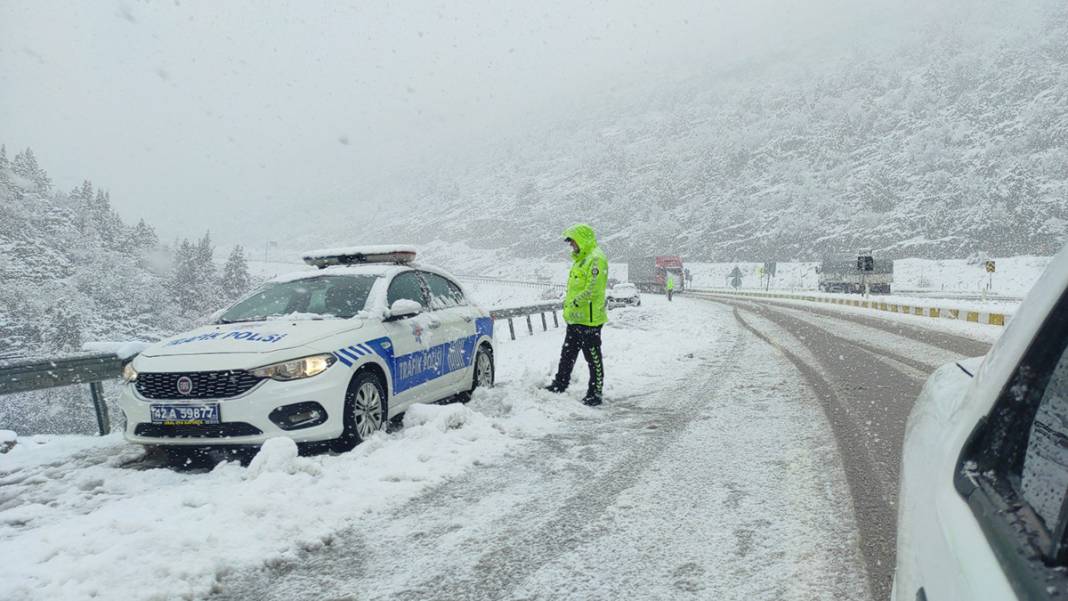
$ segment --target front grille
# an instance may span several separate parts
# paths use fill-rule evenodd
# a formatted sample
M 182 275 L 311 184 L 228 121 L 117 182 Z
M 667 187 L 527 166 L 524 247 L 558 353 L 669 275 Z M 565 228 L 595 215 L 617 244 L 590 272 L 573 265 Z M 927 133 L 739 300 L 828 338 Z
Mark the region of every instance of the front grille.
M 135 428 L 135 435 L 139 436 L 157 438 L 224 438 L 246 436 L 252 436 L 262 434 L 261 430 L 245 422 L 225 422 L 220 424 L 200 425 L 176 425 L 172 426 L 147 423 L 140 423 Z
M 152 399 L 220 399 L 233 397 L 246 393 L 263 379 L 243 370 L 229 370 L 227 371 L 156 373 L 139 373 L 135 381 L 136 389 L 142 397 Z M 183 377 L 188 377 L 192 385 L 188 394 L 179 393 L 178 380 Z

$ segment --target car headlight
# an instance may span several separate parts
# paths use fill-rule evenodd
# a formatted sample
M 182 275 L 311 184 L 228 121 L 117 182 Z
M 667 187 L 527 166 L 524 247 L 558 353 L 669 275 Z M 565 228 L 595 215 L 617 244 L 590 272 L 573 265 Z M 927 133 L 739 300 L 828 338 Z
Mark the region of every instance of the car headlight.
M 311 377 L 323 372 L 337 361 L 333 354 L 321 354 L 273 364 L 250 370 L 251 374 L 263 378 L 268 378 L 280 381 L 287 381 Z
M 133 367 L 132 362 L 129 362 L 124 365 L 122 373 L 122 377 L 125 383 L 131 383 L 137 380 L 138 371 Z

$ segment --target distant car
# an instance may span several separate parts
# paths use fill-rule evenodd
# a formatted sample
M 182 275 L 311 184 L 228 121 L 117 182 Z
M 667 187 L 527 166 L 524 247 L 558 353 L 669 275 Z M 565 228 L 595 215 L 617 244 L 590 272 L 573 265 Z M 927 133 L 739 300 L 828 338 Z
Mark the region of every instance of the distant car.
M 640 295 L 636 285 L 631 283 L 621 283 L 609 290 L 606 296 L 606 299 L 609 306 L 641 306 L 641 301 Z
M 958 601 L 988 599 L 1050 600 L 1068 598 L 1068 331 L 1068 252 L 1061 250 L 985 358 L 945 366 L 930 377 L 911 414 L 905 433 L 900 491 L 894 600 Z
M 462 287 L 443 271 L 413 262 L 415 251 L 405 247 L 370 247 L 308 252 L 305 261 L 321 269 L 277 277 L 224 311 L 216 323 L 164 340 L 145 349 L 126 368 L 119 403 L 127 419 L 125 435 L 129 441 L 147 445 L 257 445 L 272 437 L 286 436 L 300 443 L 330 441 L 345 449 L 361 442 L 413 403 L 438 401 L 493 384 L 494 371 L 493 323 L 488 313 L 468 299 Z

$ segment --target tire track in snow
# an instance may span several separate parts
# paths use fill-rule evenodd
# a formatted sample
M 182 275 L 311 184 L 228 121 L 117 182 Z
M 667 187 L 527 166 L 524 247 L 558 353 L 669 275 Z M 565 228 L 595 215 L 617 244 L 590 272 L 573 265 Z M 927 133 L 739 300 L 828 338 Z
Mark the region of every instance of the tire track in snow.
M 908 414 L 924 383 L 925 377 L 934 367 L 917 351 L 918 358 L 909 355 L 907 344 L 890 351 L 885 345 L 861 343 L 833 332 L 832 328 L 849 326 L 851 322 L 967 356 L 985 353 L 989 345 L 957 336 L 924 330 L 889 321 L 821 310 L 813 312 L 832 318 L 821 324 L 799 314 L 798 307 L 779 304 L 718 298 L 709 300 L 733 307 L 737 318 L 744 327 L 778 350 L 793 363 L 819 398 L 836 437 L 843 460 L 861 536 L 861 545 L 874 599 L 889 597 L 895 562 L 897 488 L 900 470 L 901 446 Z
M 339 533 L 326 549 L 311 550 L 282 564 L 226 577 L 215 599 L 450 599 L 795 599 L 799 601 L 822 596 L 857 599 L 866 596 L 848 503 L 840 507 L 847 492 L 843 478 L 827 475 L 840 469 L 829 430 L 804 424 L 820 414 L 810 398 L 797 403 L 801 390 L 787 363 L 733 324 L 729 310 L 705 308 L 722 341 L 697 358 L 701 369 L 672 375 L 663 390 L 611 402 L 601 415 L 576 421 L 561 432 L 533 440 L 505 460 L 478 469 L 426 493 L 380 518 Z M 749 368 L 755 362 L 775 365 L 755 372 Z M 812 540 L 811 532 L 822 533 L 827 540 Z M 781 378 L 771 387 L 764 375 Z

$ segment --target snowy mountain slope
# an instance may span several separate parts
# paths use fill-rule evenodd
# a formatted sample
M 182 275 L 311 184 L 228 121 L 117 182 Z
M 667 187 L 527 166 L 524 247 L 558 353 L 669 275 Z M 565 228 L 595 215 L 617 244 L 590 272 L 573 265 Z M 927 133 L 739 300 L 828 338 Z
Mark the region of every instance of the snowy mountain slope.
M 724 71 L 698 72 L 681 81 L 669 78 L 606 95 L 600 107 L 521 140 L 503 141 L 480 162 L 442 157 L 446 166 L 389 190 L 368 191 L 380 207 L 367 215 L 381 233 L 416 241 L 462 241 L 497 253 L 544 258 L 557 250 L 559 232 L 573 220 L 594 223 L 614 257 L 673 251 L 694 259 L 813 259 L 870 245 L 891 258 L 964 256 L 980 249 L 1001 255 L 1052 254 L 1063 244 L 1068 218 L 1068 7 L 1060 1 L 998 2 L 940 2 L 907 18 L 856 33 L 847 41 L 830 40 Z M 354 224 L 317 227 L 317 236 L 352 237 Z

